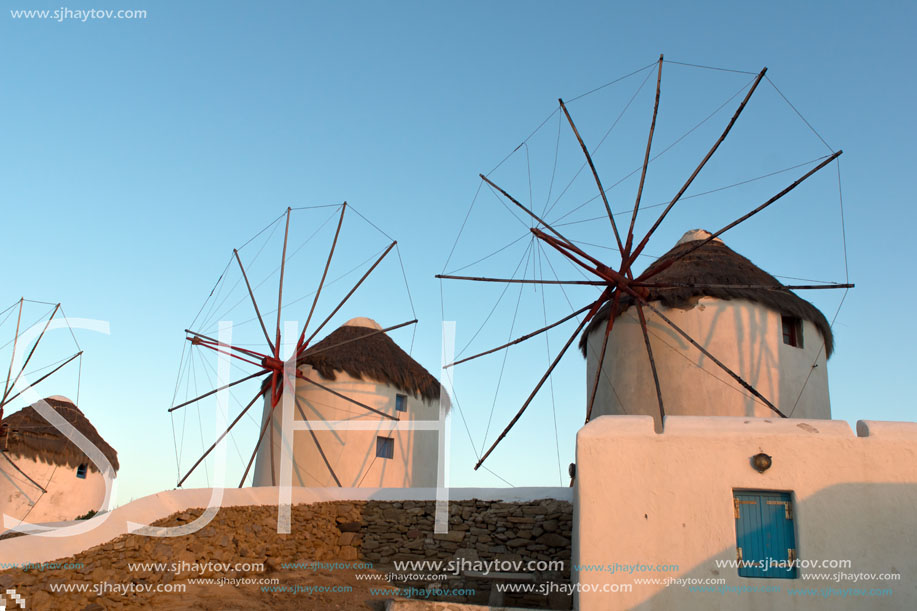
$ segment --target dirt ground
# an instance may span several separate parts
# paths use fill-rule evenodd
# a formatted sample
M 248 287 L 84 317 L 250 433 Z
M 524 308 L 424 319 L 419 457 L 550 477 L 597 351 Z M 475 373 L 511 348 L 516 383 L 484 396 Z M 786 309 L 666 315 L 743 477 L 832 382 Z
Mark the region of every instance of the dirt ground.
M 53 610 L 99 611 L 111 609 L 191 609 L 208 611 L 277 609 L 282 610 L 334 610 L 383 611 L 386 600 L 394 598 L 391 594 L 373 593 L 371 589 L 379 590 L 385 582 L 357 580 L 356 573 L 373 573 L 365 570 L 303 571 L 284 571 L 264 573 L 263 578 L 277 578 L 280 586 L 300 589 L 322 587 L 350 591 L 296 592 L 264 592 L 260 584 L 241 584 L 207 585 L 190 583 L 185 579 L 175 579 L 171 585 L 185 585 L 185 592 L 143 594 L 110 592 L 99 595 L 92 593 L 50 593 L 47 587 L 48 582 L 37 581 L 34 585 L 19 589 L 27 604 L 27 609 Z

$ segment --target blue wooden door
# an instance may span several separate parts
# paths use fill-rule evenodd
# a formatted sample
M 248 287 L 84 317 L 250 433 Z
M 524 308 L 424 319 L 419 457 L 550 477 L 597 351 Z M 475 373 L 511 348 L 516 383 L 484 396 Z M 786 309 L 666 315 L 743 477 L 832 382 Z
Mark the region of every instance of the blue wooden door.
M 737 541 L 737 556 L 740 561 L 738 571 L 739 576 L 765 578 L 796 578 L 796 548 L 792 501 L 789 493 L 765 491 L 743 491 L 734 493 L 735 517 Z

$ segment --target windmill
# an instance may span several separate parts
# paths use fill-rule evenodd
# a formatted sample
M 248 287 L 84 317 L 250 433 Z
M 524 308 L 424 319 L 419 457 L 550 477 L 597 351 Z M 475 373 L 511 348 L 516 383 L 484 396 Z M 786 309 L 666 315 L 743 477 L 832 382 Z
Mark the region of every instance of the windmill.
M 398 422 L 403 405 L 378 401 L 343 388 L 333 378 L 346 367 L 326 367 L 332 355 L 340 356 L 341 351 L 381 346 L 392 352 L 401 351 L 385 334 L 417 324 L 397 243 L 347 203 L 338 205 L 289 208 L 242 246 L 233 250 L 230 260 L 195 319 L 185 332 L 186 340 L 173 404 L 168 410 L 183 433 L 176 435 L 176 457 L 179 469 L 179 488 L 228 436 L 240 451 L 233 434 L 248 415 L 253 448 L 246 459 L 239 451 L 243 472 L 238 486 L 243 487 L 257 458 L 267 452 L 270 485 L 276 483 L 274 430 L 285 388 L 292 391 L 296 418 L 307 423 L 323 418 L 311 412 L 308 397 L 319 395 L 349 408 L 352 419 L 363 413 L 383 422 Z M 222 391 L 233 392 L 244 388 L 244 400 L 233 399 L 241 409 L 223 431 L 200 454 L 192 466 L 183 472 L 180 458 L 185 439 L 185 421 L 177 422 L 174 415 L 181 410 L 185 416 L 190 408 Z M 384 327 L 358 317 L 356 327 L 347 325 L 320 341 L 320 334 L 348 307 L 378 310 L 387 315 L 393 308 L 372 297 L 371 280 L 379 275 L 380 266 L 396 257 L 401 265 L 376 283 L 386 281 L 387 296 L 392 296 L 392 276 L 404 281 L 406 297 L 400 305 L 410 306 L 411 319 Z M 205 372 L 214 352 L 230 357 L 238 373 L 233 380 L 218 387 L 212 376 L 205 378 L 206 393 L 197 387 L 195 370 Z M 322 433 L 310 429 L 309 444 L 333 484 L 341 487 L 343 475 L 336 472 L 328 447 L 321 442 Z M 228 320 L 245 316 L 247 320 L 233 324 L 233 343 L 221 343 L 212 330 L 218 320 Z M 306 315 L 302 330 L 291 338 L 283 317 Z M 261 256 L 268 246 L 278 247 L 279 262 L 275 267 Z M 264 396 L 264 408 L 260 424 L 248 413 Z M 268 301 L 258 298 L 259 288 L 269 291 L 275 285 L 277 293 Z M 402 382 L 406 394 L 422 394 L 421 389 Z M 348 211 L 357 218 L 342 232 Z M 293 362 L 293 380 L 284 367 Z M 282 244 L 272 239 L 282 229 Z M 338 274 L 356 259 L 361 262 Z M 283 354 L 283 346 L 292 346 L 290 354 Z M 323 237 L 329 245 L 318 244 Z M 248 312 L 237 309 L 247 305 Z
M 660 325 L 678 341 L 683 342 L 776 417 L 789 417 L 776 403 L 705 346 L 705 337 L 696 338 L 661 307 L 659 300 L 669 291 L 686 291 L 743 290 L 796 296 L 792 291 L 823 289 L 851 289 L 851 283 L 782 284 L 768 274 L 756 275 L 756 282 L 739 285 L 732 279 L 726 285 L 673 279 L 666 273 L 697 256 L 717 248 L 721 235 L 754 217 L 784 197 L 821 170 L 834 163 L 843 152 L 835 150 L 807 164 L 809 169 L 751 210 L 711 232 L 698 233 L 639 274 L 635 269 L 637 258 L 643 256 L 655 233 L 693 184 L 736 125 L 765 76 L 766 68 L 755 74 L 751 82 L 741 90 L 745 94 L 718 136 L 677 190 L 661 205 L 662 211 L 641 236 L 636 231 L 649 165 L 663 153 L 653 154 L 653 143 L 659 111 L 664 58 L 607 85 L 654 67 L 656 89 L 641 167 L 624 178 L 640 173 L 632 210 L 614 212 L 608 195 L 613 187 L 605 188 L 593 158 L 597 146 L 590 151 L 566 103 L 561 99 L 556 110 L 558 125 L 566 123 L 585 159 L 580 169 L 588 167 L 597 193 L 574 211 L 593 200 L 601 199 L 606 235 L 613 240 L 613 259 L 595 253 L 596 245 L 570 238 L 567 227 L 576 223 L 547 220 L 561 196 L 550 205 L 550 189 L 542 214 L 533 205 L 528 140 L 547 123 L 547 119 L 513 152 L 524 151 L 529 179 L 528 205 L 489 175 L 480 174 L 481 185 L 492 192 L 506 211 L 520 213 L 537 247 L 552 252 L 581 274 L 582 279 L 552 279 L 524 276 L 529 264 L 519 264 L 511 276 L 438 274 L 439 279 L 541 287 L 592 287 L 597 292 L 578 305 L 569 302 L 573 312 L 557 320 L 493 348 L 456 360 L 449 367 L 507 350 L 579 317 L 575 328 L 509 422 L 488 448 L 477 455 L 477 471 L 522 417 L 578 336 L 584 352 L 592 345 L 598 353 L 586 390 L 585 422 L 592 420 L 597 400 L 604 390 L 601 380 L 607 375 L 605 361 L 615 323 L 624 309 L 633 308 L 642 338 L 641 355 L 631 352 L 627 358 L 647 364 L 654 389 L 656 424 L 660 427 L 667 410 L 663 398 L 666 381 L 660 374 L 651 336 L 653 323 Z M 601 140 L 602 144 L 636 96 L 636 92 Z M 598 334 L 596 343 L 587 341 L 588 334 Z M 619 225 L 615 217 L 624 214 L 626 222 Z M 477 259 L 476 263 L 494 256 L 497 251 Z M 608 86 L 604 85 L 575 99 L 579 99 Z M 699 68 L 704 66 L 669 62 Z M 552 173 L 550 187 L 555 187 Z
M 9 364 L 0 402 L 0 469 L 6 477 L 3 482 L 9 493 L 4 510 L 17 514 L 13 507 L 25 507 L 30 514 L 36 502 L 53 487 L 58 490 L 67 485 L 45 473 L 45 465 L 60 463 L 64 454 L 72 462 L 79 460 L 88 462 L 83 453 L 33 409 L 21 401 L 30 399 L 26 393 L 51 379 L 69 364 L 76 362 L 77 370 L 68 385 L 75 386 L 78 401 L 83 352 L 63 314 L 61 304 L 32 300 L 23 297 L 0 313 L 0 327 L 9 338 L 0 348 L 4 352 L 9 350 Z M 59 395 L 41 401 L 72 423 L 71 411 L 83 416 L 70 400 Z M 56 318 L 62 318 L 69 333 L 64 336 L 49 336 L 48 332 Z M 25 408 L 14 413 L 8 413 L 18 406 Z

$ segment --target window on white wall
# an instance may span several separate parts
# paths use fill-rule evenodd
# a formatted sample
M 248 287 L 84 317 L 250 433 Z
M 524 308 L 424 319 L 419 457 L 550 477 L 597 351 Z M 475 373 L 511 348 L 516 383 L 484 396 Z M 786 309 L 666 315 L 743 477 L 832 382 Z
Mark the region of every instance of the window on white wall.
M 84 480 L 87 476 L 87 464 L 80 464 L 77 468 L 76 473 L 76 477 Z
M 789 492 L 736 490 L 733 495 L 736 536 L 736 554 L 738 562 L 738 573 L 739 577 L 793 579 L 797 577 L 796 562 L 797 555 L 796 546 L 793 502 Z
M 794 347 L 803 348 L 802 320 L 796 317 L 783 315 L 782 318 L 782 323 L 783 343 Z
M 376 455 L 377 457 L 387 459 L 393 459 L 394 451 L 394 439 L 389 437 L 377 436 Z
M 407 411 L 406 403 L 407 401 L 407 396 L 403 394 L 396 394 L 395 399 L 395 407 L 396 411 L 405 412 Z

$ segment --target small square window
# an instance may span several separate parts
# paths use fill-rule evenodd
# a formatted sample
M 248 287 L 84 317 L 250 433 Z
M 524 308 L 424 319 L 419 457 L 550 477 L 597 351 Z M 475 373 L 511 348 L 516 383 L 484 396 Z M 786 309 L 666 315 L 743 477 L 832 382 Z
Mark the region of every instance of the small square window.
M 801 348 L 803 347 L 802 321 L 798 318 L 790 316 L 782 316 L 782 323 L 783 343 L 790 346 Z
M 76 476 L 77 478 L 84 479 L 87 477 L 87 464 L 81 464 L 77 467 Z
M 402 394 L 396 394 L 395 399 L 395 407 L 396 411 L 405 412 L 407 411 L 407 406 L 406 404 L 407 400 L 407 396 Z
M 392 459 L 394 454 L 394 438 L 377 436 L 376 455 L 378 457 L 388 459 Z

